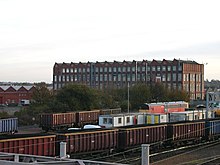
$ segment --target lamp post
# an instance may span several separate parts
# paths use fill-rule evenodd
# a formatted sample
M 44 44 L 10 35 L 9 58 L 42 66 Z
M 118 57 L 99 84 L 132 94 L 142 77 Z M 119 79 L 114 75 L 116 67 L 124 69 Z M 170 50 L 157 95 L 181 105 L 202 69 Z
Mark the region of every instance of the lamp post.
M 130 85 L 128 81 L 128 92 L 127 90 L 128 96 L 128 114 L 130 110 L 129 109 L 129 98 L 130 100 L 129 95 L 129 89 Z

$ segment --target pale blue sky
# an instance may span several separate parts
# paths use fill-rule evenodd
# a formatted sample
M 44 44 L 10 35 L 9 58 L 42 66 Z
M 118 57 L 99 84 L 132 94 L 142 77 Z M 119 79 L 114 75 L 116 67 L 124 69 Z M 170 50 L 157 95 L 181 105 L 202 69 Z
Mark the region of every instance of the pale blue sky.
M 205 79 L 220 79 L 219 65 L 220 59 L 220 23 L 219 19 L 220 13 L 219 7 L 220 1 L 214 0 L 152 0 L 135 1 L 127 0 L 82 0 L 78 1 L 70 0 L 0 0 L 0 67 L 0 81 L 33 82 L 52 82 L 52 70 L 55 62 L 82 62 L 137 60 L 161 60 L 165 59 L 172 60 L 175 58 L 185 60 L 193 60 L 199 63 L 208 63 L 205 67 Z

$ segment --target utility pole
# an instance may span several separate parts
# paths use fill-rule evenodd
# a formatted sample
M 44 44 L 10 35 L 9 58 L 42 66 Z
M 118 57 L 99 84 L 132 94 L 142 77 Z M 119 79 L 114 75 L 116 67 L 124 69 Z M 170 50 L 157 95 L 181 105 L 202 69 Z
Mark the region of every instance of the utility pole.
M 128 81 L 128 92 L 127 90 L 128 96 L 128 114 L 130 112 L 129 107 L 129 103 L 130 105 L 129 100 L 130 98 L 129 97 L 130 93 L 129 95 L 129 89 L 130 85 Z

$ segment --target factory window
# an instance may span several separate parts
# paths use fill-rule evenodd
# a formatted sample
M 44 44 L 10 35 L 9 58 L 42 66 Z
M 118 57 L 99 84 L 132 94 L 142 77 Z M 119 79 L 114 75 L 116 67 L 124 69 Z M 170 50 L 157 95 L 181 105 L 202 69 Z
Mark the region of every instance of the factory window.
M 121 71 L 126 72 L 126 67 L 121 68 L 124 69 Z
M 130 72 L 131 68 L 130 70 L 130 67 L 127 67 L 127 72 Z
M 135 74 L 132 74 L 132 81 L 135 81 Z
M 162 71 L 166 71 L 166 66 L 162 66 Z
M 135 71 L 135 67 L 133 65 L 132 70 L 133 71 Z
M 176 81 L 176 75 L 177 74 L 173 73 L 173 81 Z
M 132 76 L 129 74 L 127 74 L 127 81 L 130 81 L 132 79 L 130 77 Z
M 152 66 L 152 71 L 155 71 L 155 66 Z
M 161 67 L 159 66 L 157 66 L 157 71 L 160 71 L 161 69 Z
M 108 80 L 111 81 L 112 81 L 112 75 L 109 74 L 108 76 Z
M 107 74 L 104 74 L 104 81 L 107 81 Z
M 122 80 L 125 81 L 126 81 L 126 75 L 124 74 L 122 74 Z
M 118 81 L 121 81 L 121 74 L 118 74 Z
M 69 76 L 66 76 L 66 81 L 69 82 Z
M 62 76 L 62 81 L 65 81 L 65 75 Z
M 182 81 L 182 74 L 180 72 L 178 75 L 178 81 Z

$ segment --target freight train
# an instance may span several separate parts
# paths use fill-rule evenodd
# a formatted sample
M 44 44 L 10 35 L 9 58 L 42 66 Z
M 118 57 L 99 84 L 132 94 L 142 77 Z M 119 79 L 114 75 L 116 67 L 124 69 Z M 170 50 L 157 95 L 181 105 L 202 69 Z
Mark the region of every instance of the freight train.
M 52 130 L 52 131 L 56 130 L 60 130 L 69 128 L 74 127 L 78 127 L 76 128 L 82 127 L 87 124 L 98 124 L 99 117 L 100 115 L 115 114 L 121 113 L 121 108 L 118 108 L 114 109 L 105 109 L 99 110 L 81 111 L 77 112 L 57 113 L 44 113 L 39 115 L 39 120 L 40 122 L 39 127 L 46 131 Z
M 70 131 L 64 132 L 59 132 L 51 134 L 41 134 L 21 135 L 17 135 L 4 137 L 0 137 L 0 152 L 8 152 L 22 154 L 30 154 L 48 156 L 59 156 L 60 142 L 67 142 L 66 150 L 67 148 L 67 154 L 71 155 L 72 158 L 77 157 L 76 155 L 96 152 L 114 152 L 123 151 L 130 148 L 138 147 L 142 144 L 150 144 L 152 149 L 163 147 L 179 145 L 184 145 L 188 143 L 198 143 L 204 141 L 208 141 L 214 139 L 220 138 L 220 118 L 216 118 L 214 119 L 201 120 L 193 121 L 189 121 L 170 123 L 165 123 L 149 125 L 140 125 L 121 127 L 109 129 L 103 128 L 92 130 L 93 129 L 81 130 Z
M 105 117 L 105 116 L 114 114 L 115 115 L 120 113 L 122 109 L 118 108 L 116 109 L 92 110 L 90 111 L 73 112 L 63 113 L 49 113 L 51 114 L 45 113 L 40 115 L 40 122 L 39 126 L 44 130 L 46 131 L 53 130 L 51 131 L 65 129 L 77 127 L 78 128 L 82 127 L 86 124 L 99 124 L 99 118 L 101 115 Z M 145 104 L 141 105 L 141 109 L 139 110 L 140 113 L 136 113 L 132 117 L 130 113 L 126 118 L 130 118 L 129 123 L 124 125 L 122 120 L 121 126 L 128 125 L 140 124 L 144 124 L 146 122 L 139 122 L 138 118 L 139 119 L 144 117 L 139 114 L 142 113 L 161 113 L 165 114 L 173 112 L 180 112 L 185 111 L 185 109 L 189 107 L 188 103 L 183 101 L 178 101 L 174 102 L 162 102 Z

